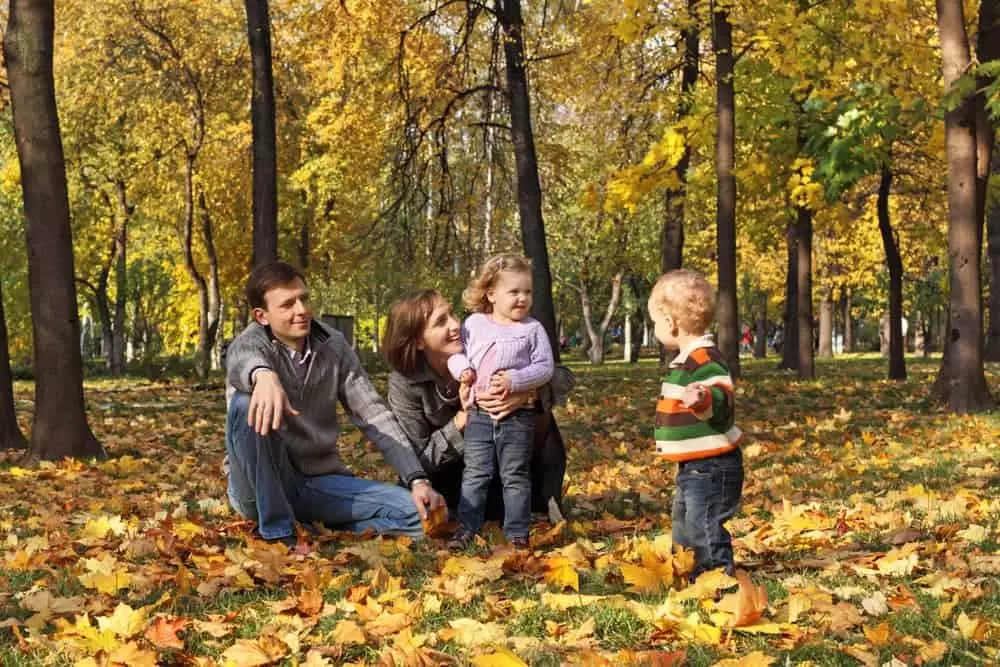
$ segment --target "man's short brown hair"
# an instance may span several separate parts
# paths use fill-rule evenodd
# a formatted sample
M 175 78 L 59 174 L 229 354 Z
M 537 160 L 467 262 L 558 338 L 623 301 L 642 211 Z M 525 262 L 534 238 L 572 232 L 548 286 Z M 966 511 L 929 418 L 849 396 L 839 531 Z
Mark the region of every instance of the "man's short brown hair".
M 444 299 L 440 293 L 432 289 L 417 289 L 408 293 L 395 302 L 391 308 L 381 346 L 383 354 L 392 368 L 405 376 L 410 377 L 419 369 L 423 354 L 418 348 L 424 330 L 436 304 Z
M 299 269 L 287 263 L 280 261 L 273 261 L 259 265 L 252 271 L 245 288 L 245 293 L 250 309 L 261 308 L 266 308 L 265 294 L 276 287 L 289 285 L 298 279 L 305 283 L 305 277 Z

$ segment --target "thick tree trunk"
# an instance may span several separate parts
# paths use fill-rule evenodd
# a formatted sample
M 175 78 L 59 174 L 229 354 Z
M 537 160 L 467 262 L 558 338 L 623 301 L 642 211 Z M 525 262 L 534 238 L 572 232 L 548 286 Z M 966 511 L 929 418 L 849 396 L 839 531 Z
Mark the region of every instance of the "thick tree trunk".
M 990 209 L 986 211 L 987 199 L 987 186 L 990 172 L 996 178 L 1000 178 L 1000 160 L 995 155 L 995 133 L 996 125 L 986 112 L 983 93 L 976 95 L 977 119 L 977 214 L 986 218 L 989 264 L 989 321 L 986 340 L 985 359 L 989 361 L 1000 361 L 1000 204 L 994 201 Z M 980 4 L 977 38 L 977 58 L 980 63 L 1000 59 L 1000 0 L 983 0 Z M 985 81 L 979 81 L 979 90 L 984 87 Z
M 853 318 L 851 310 L 852 304 L 852 296 L 850 288 L 845 288 L 842 294 L 843 342 L 843 351 L 846 353 L 854 353 Z
M 534 317 L 542 323 L 548 335 L 555 359 L 559 361 L 559 350 L 551 276 L 542 211 L 542 199 L 531 119 L 529 90 L 525 62 L 523 39 L 523 25 L 520 0 L 497 0 L 496 7 L 503 31 L 507 91 L 511 120 L 511 131 L 515 155 L 517 178 L 517 196 L 524 250 L 533 263 L 534 301 L 532 312 Z
M 977 411 L 991 407 L 993 403 L 985 381 L 983 349 L 981 288 L 980 279 L 981 221 L 977 216 L 976 176 L 977 170 L 975 119 L 971 95 L 945 114 L 945 144 L 948 163 L 948 175 L 950 319 L 944 357 L 931 394 L 946 403 L 955 412 Z M 968 38 L 966 34 L 961 0 L 937 0 L 938 23 L 943 62 L 944 85 L 948 91 L 966 71 L 971 60 Z
M 253 158 L 253 253 L 252 262 L 254 266 L 277 259 L 277 154 L 270 26 L 268 0 L 246 0 L 247 25 L 252 67 L 253 90 L 251 104 Z
M 660 267 L 662 273 L 681 268 L 683 261 L 684 229 L 686 210 L 686 198 L 687 174 L 692 153 L 689 138 L 685 142 L 684 152 L 676 167 L 676 171 L 679 183 L 677 188 L 667 190 L 665 197 L 665 215 L 660 238 L 661 254 Z M 682 121 L 690 116 L 695 86 L 698 79 L 700 63 L 700 51 L 699 28 L 696 15 L 697 0 L 687 0 L 689 25 L 683 32 L 685 47 L 682 75 L 680 97 L 677 108 L 677 120 Z
M 718 346 L 734 379 L 740 376 L 739 340 L 740 331 L 737 298 L 736 243 L 735 119 L 734 60 L 732 49 L 732 29 L 725 11 L 715 11 L 713 48 L 716 58 L 717 138 L 716 143 L 717 195 L 718 298 L 717 308 L 718 330 Z
M 8 337 L 4 312 L 2 292 L 0 292 L 0 449 L 25 449 L 29 444 L 17 424 L 13 390 L 13 385 L 9 354 Z
M 797 243 L 794 225 L 790 224 L 786 232 L 786 248 L 787 252 L 786 275 L 785 304 L 783 314 L 783 340 L 781 352 L 782 360 L 779 369 L 797 370 L 798 360 L 797 298 L 798 288 L 798 260 Z
M 903 269 L 902 260 L 897 241 L 891 225 L 889 210 L 889 200 L 893 178 L 893 174 L 889 166 L 882 166 L 877 204 L 878 223 L 888 266 L 889 282 L 889 379 L 904 380 L 907 376 L 905 364 L 905 342 L 902 331 L 902 289 Z
M 26 216 L 30 299 L 32 312 L 36 381 L 35 413 L 29 457 L 36 459 L 105 456 L 104 450 L 88 426 L 84 407 L 82 359 L 78 345 L 80 328 L 74 279 L 74 263 L 64 157 L 57 114 L 52 67 L 54 23 L 54 0 L 11 0 L 4 44 Z
M 647 282 L 632 272 L 629 277 L 629 282 L 636 304 L 635 310 L 627 314 L 625 331 L 627 339 L 626 346 L 626 360 L 631 363 L 638 363 L 642 342 L 642 330 L 645 323 L 645 312 L 647 300 L 646 287 Z
M 829 358 L 833 357 L 833 338 L 834 304 L 832 290 L 828 289 L 824 291 L 820 307 L 819 330 L 819 345 L 817 355 L 820 358 Z
M 986 221 L 989 267 L 989 319 L 987 331 L 985 354 L 985 361 L 1000 361 L 1000 202 L 994 202 L 988 211 Z M 1000 182 L 1000 160 L 994 158 L 991 169 L 994 177 Z
M 797 210 L 796 233 L 796 258 L 797 278 L 796 282 L 797 356 L 797 366 L 798 376 L 803 379 L 811 379 L 815 377 L 814 354 L 811 259 L 812 255 L 812 212 L 806 208 L 800 206 Z

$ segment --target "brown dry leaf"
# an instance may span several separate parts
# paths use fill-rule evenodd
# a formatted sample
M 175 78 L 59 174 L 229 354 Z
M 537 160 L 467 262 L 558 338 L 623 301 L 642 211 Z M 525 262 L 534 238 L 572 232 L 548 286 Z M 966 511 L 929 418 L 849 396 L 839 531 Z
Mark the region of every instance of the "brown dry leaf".
M 414 620 L 410 615 L 401 613 L 384 613 L 365 625 L 365 630 L 369 635 L 380 637 L 394 634 L 413 623 Z
M 297 600 L 296 608 L 303 614 L 307 616 L 314 616 L 319 614 L 322 610 L 324 606 L 324 601 L 322 592 L 317 588 L 308 588 L 302 590 Z
M 963 611 L 956 620 L 956 625 L 962 636 L 966 639 L 976 641 L 980 641 L 985 638 L 986 633 L 988 629 L 988 624 L 985 619 L 967 616 Z
M 192 624 L 197 631 L 206 633 L 216 639 L 221 638 L 233 633 L 235 628 L 233 624 L 215 620 L 202 621 L 200 620 L 194 620 Z
M 183 640 L 177 636 L 177 632 L 186 628 L 189 624 L 189 619 L 176 617 L 169 619 L 164 616 L 156 616 L 153 621 L 146 629 L 144 635 L 153 645 L 159 648 L 170 648 L 183 649 L 185 645 Z
M 448 523 L 448 507 L 442 504 L 428 512 L 427 518 L 422 521 L 423 532 L 426 536 L 434 538 L 440 538 L 446 535 L 449 528 Z

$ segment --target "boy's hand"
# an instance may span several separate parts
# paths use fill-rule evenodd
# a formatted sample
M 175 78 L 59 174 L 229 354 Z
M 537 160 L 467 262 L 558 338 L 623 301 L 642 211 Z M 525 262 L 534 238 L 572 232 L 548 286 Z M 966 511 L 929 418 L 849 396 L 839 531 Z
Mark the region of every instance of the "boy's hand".
M 498 397 L 504 399 L 510 394 L 512 387 L 512 381 L 505 371 L 499 371 L 490 378 L 490 391 Z
M 708 387 L 700 383 L 691 383 L 685 387 L 684 391 L 680 400 L 681 404 L 686 408 L 690 408 L 703 402 L 706 394 L 709 390 Z
M 466 368 L 461 374 L 459 379 L 460 383 L 464 385 L 471 386 L 475 382 L 476 378 L 476 374 L 474 370 L 470 368 Z

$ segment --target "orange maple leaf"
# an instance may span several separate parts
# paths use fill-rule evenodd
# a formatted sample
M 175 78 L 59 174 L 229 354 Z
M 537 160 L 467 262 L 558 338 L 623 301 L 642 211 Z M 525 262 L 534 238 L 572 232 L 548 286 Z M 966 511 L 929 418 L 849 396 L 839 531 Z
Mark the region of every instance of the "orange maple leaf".
M 145 638 L 158 648 L 172 648 L 183 649 L 185 645 L 183 640 L 177 636 L 177 632 L 186 628 L 189 624 L 189 619 L 178 617 L 170 618 L 163 616 L 157 616 L 154 620 L 147 628 L 144 634 Z

